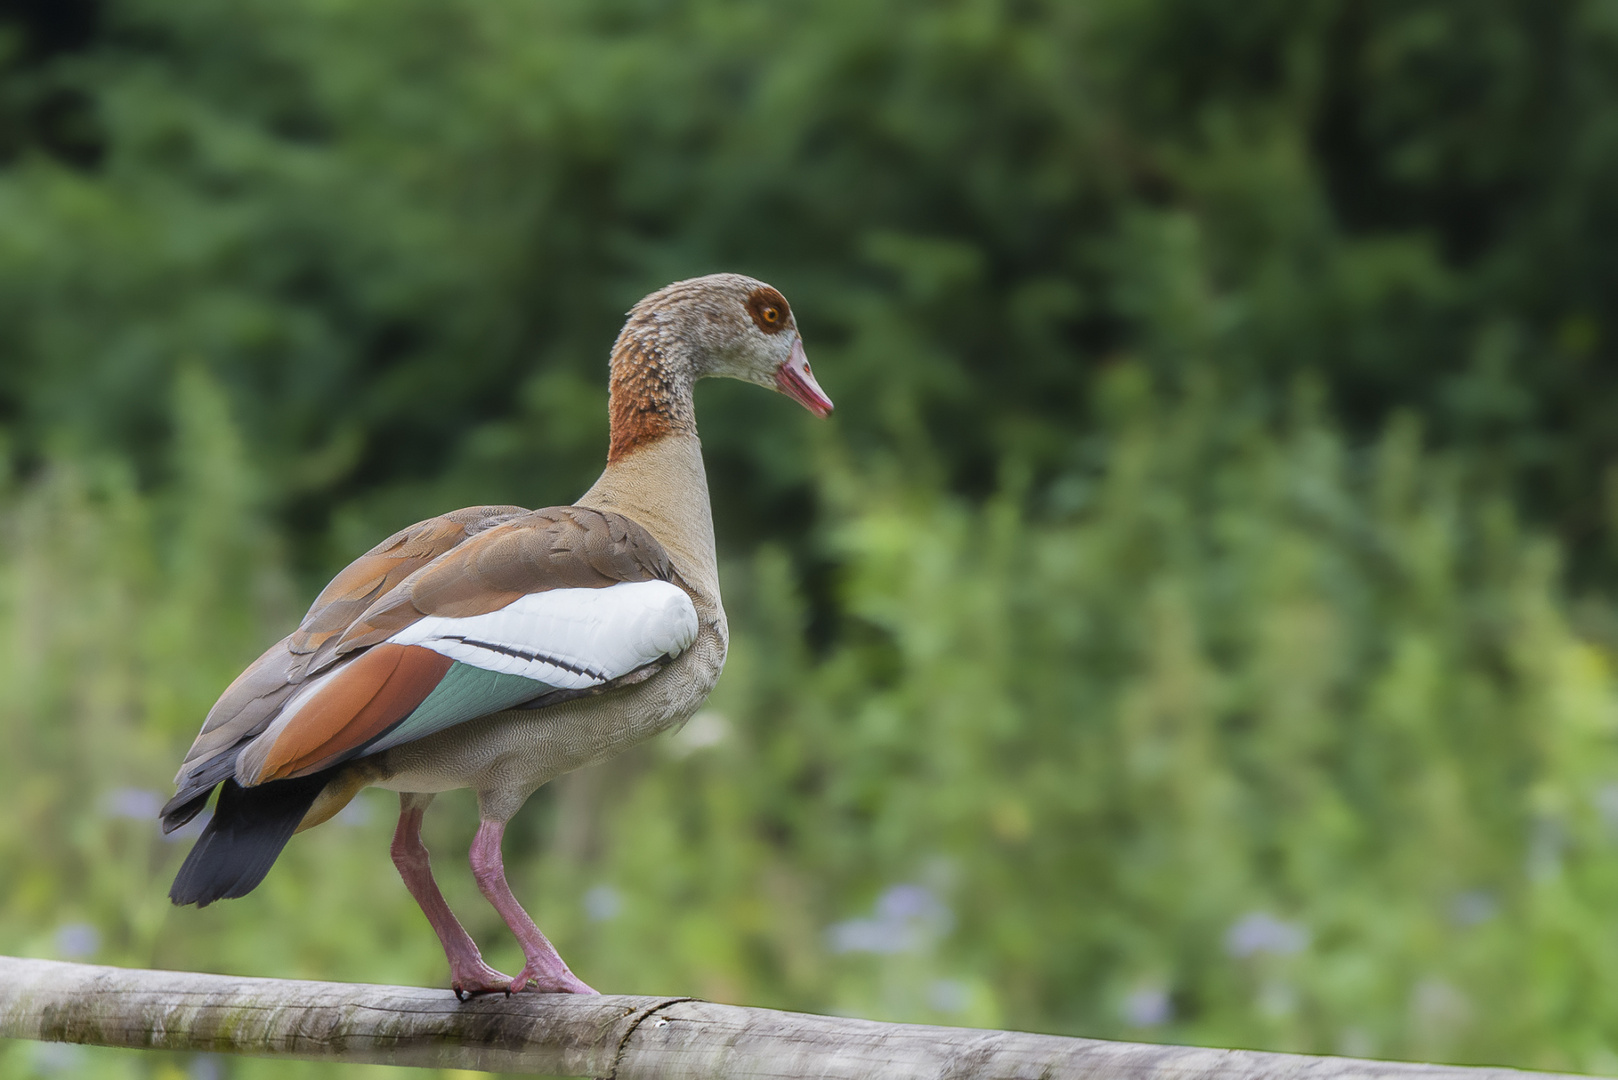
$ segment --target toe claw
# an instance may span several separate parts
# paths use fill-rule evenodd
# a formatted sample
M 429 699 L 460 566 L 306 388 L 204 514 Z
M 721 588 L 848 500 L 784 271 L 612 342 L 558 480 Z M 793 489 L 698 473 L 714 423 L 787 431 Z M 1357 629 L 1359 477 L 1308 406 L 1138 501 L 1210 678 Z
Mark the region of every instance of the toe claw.
M 483 995 L 504 992 L 508 994 L 509 977 L 487 966 L 480 961 L 474 965 L 464 965 L 452 970 L 451 988 L 458 1000 L 464 1002 Z
M 511 985 L 511 992 L 516 993 L 526 992 L 576 994 L 593 995 L 599 993 L 586 984 L 564 966 L 560 972 L 529 971 L 525 969 Z

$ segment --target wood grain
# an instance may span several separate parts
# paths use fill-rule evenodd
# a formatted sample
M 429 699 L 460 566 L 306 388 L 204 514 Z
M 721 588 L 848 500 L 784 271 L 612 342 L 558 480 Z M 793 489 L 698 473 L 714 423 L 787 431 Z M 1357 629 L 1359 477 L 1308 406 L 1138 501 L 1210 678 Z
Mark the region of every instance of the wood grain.
M 152 1048 L 627 1080 L 730 1080 L 734 1078 L 928 1078 L 940 1080 L 1504 1080 L 1540 1076 L 1499 1068 L 1466 1068 L 1114 1042 L 1010 1032 L 881 1023 L 708 1003 L 679 997 L 529 995 L 484 997 L 460 1004 L 448 990 L 255 978 L 129 969 L 0 957 L 0 1036 L 135 1048 Z

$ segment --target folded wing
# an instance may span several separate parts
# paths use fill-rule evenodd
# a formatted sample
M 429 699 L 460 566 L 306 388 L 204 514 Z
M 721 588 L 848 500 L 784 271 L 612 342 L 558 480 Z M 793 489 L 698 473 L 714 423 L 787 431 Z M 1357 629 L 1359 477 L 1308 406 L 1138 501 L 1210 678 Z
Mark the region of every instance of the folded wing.
M 655 579 L 597 588 L 571 588 L 524 594 L 496 611 L 465 617 L 425 616 L 295 694 L 271 727 L 244 749 L 235 773 L 239 782 L 251 784 L 308 775 L 355 756 L 377 752 L 445 730 L 457 724 L 540 699 L 556 691 L 589 691 L 603 688 L 647 666 L 683 653 L 697 637 L 697 614 L 688 593 L 670 582 Z
M 403 531 L 350 566 L 323 592 L 297 632 L 275 645 L 230 686 L 215 706 L 176 780 L 181 790 L 165 809 L 165 828 L 174 828 L 199 811 L 213 785 L 228 777 L 250 786 L 318 772 L 355 756 L 375 753 L 487 714 L 559 696 L 593 692 L 686 650 L 697 635 L 697 617 L 689 596 L 674 580 L 665 552 L 645 530 L 623 516 L 566 506 L 531 512 L 486 506 L 431 520 Z

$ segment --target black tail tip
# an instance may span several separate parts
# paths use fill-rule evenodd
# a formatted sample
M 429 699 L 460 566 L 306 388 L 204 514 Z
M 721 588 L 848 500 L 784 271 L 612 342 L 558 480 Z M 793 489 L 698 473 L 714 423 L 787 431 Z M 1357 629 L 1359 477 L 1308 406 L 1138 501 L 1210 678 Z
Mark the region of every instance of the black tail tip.
M 243 788 L 230 778 L 223 782 L 213 816 L 187 856 L 170 889 L 169 898 L 177 907 L 194 904 L 201 908 L 218 900 L 244 897 L 261 883 L 330 777 L 323 774 Z

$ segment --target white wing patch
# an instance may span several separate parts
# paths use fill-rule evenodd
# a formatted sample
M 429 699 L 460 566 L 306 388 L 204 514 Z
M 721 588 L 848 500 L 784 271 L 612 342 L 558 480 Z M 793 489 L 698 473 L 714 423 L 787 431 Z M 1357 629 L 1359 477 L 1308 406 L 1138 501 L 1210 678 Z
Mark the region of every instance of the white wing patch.
M 426 616 L 389 638 L 392 643 L 423 646 L 454 660 L 488 670 L 521 676 L 563 689 L 588 689 L 616 679 L 660 658 L 682 654 L 696 639 L 699 620 L 689 595 L 677 586 L 661 580 L 622 583 L 599 589 L 583 588 L 559 589 L 524 595 L 498 611 L 462 618 Z

